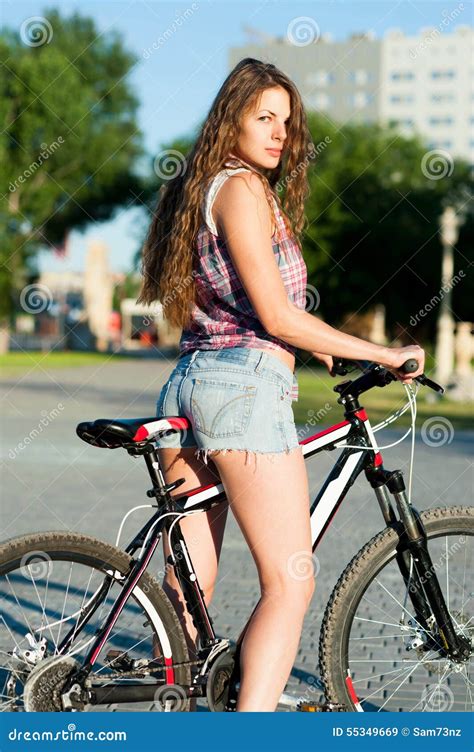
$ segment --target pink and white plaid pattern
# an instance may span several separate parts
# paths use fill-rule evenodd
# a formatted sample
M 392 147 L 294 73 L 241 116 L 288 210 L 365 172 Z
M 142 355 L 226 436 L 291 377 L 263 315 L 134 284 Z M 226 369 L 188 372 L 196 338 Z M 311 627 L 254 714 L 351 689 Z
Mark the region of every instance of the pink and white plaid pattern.
M 281 349 L 294 353 L 296 348 L 266 332 L 256 315 L 238 276 L 223 239 L 211 231 L 205 222 L 198 231 L 195 262 L 197 301 L 193 307 L 190 324 L 182 333 L 179 345 L 180 356 L 196 349 L 211 350 L 232 347 L 241 347 Z M 288 297 L 298 308 L 305 309 L 306 297 L 307 269 L 297 242 L 288 232 L 277 201 L 273 198 L 277 223 L 280 236 L 280 243 L 273 238 L 273 250 Z M 292 400 L 298 399 L 298 383 L 293 377 Z

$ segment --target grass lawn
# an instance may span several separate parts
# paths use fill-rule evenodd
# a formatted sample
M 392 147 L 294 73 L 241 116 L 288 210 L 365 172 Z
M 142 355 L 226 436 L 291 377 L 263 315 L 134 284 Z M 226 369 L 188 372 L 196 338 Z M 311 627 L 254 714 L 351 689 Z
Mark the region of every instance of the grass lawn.
M 43 369 L 51 369 L 93 365 L 102 363 L 111 358 L 111 353 L 85 352 L 69 352 L 55 351 L 51 352 L 31 351 L 26 352 L 10 352 L 0 355 L 0 375 L 7 376 L 21 375 L 39 363 Z M 116 354 L 112 359 L 130 360 L 129 357 Z
M 299 401 L 293 404 L 296 422 L 302 424 L 309 423 L 316 433 L 319 427 L 335 424 L 343 420 L 343 406 L 337 403 L 339 395 L 332 390 L 335 385 L 349 379 L 354 380 L 357 376 L 357 371 L 342 377 L 332 378 L 325 369 L 316 367 L 311 369 L 298 369 Z M 427 387 L 420 386 L 417 397 L 417 414 L 416 425 L 418 429 L 428 417 L 438 416 L 448 419 L 454 428 L 474 430 L 474 404 L 468 403 L 449 401 L 444 395 L 434 402 L 426 402 L 426 395 L 437 394 Z M 373 389 L 359 397 L 360 404 L 365 407 L 372 425 L 374 425 L 384 419 L 407 402 L 406 392 L 400 382 L 394 382 L 385 387 Z M 392 424 L 391 427 L 409 427 L 411 419 L 410 409 Z
M 344 380 L 357 378 L 357 371 L 344 377 L 332 378 L 325 368 L 317 366 L 311 369 L 300 367 L 297 374 L 300 394 L 298 402 L 293 404 L 296 422 L 303 425 L 308 423 L 317 431 L 319 427 L 334 424 L 343 420 L 343 408 L 337 402 L 338 394 L 333 391 L 334 386 Z M 10 352 L 0 356 L 0 376 L 7 378 L 17 375 L 21 375 L 39 363 L 43 369 L 71 368 L 99 364 L 108 360 L 115 363 L 119 359 L 125 362 L 133 359 L 126 355 L 89 352 L 35 352 Z M 438 416 L 448 419 L 454 428 L 474 430 L 474 406 L 470 403 L 465 403 L 450 401 L 444 396 L 434 402 L 426 402 L 426 396 L 436 394 L 426 387 L 421 386 L 418 393 L 417 404 L 417 428 L 429 417 Z M 375 388 L 368 393 L 360 397 L 360 402 L 366 409 L 373 425 L 387 417 L 406 402 L 406 394 L 401 384 L 395 382 L 383 388 Z M 410 410 L 391 425 L 404 428 L 410 424 Z

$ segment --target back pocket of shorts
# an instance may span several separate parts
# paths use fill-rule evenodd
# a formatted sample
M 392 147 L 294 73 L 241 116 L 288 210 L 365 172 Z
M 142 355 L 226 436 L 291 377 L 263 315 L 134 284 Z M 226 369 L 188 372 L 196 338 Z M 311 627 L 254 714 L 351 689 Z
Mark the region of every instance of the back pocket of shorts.
M 191 395 L 191 413 L 194 425 L 197 430 L 213 438 L 230 437 L 244 434 L 247 429 L 250 419 L 256 394 L 256 386 L 221 380 L 197 378 L 193 380 Z

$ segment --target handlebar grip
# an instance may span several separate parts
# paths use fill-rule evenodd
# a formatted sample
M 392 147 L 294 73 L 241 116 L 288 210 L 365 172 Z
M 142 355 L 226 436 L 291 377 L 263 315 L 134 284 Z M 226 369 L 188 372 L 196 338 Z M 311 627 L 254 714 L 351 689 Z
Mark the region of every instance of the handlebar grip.
M 403 372 L 407 374 L 415 372 L 418 368 L 419 366 L 418 362 L 415 358 L 411 358 L 404 362 L 400 368 L 398 369 Z

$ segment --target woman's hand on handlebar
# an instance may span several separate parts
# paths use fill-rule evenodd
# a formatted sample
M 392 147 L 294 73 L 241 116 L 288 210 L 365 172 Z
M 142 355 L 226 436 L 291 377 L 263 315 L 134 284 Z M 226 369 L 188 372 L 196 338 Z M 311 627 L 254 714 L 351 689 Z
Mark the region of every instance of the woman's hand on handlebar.
M 319 361 L 325 365 L 329 371 L 330 375 L 334 375 L 331 373 L 333 366 L 333 356 L 322 353 L 315 352 L 310 353 Z
M 386 356 L 378 362 L 394 374 L 398 380 L 405 384 L 410 384 L 416 376 L 420 375 L 424 372 L 425 360 L 425 352 L 419 345 L 412 345 L 410 346 L 395 348 L 388 348 Z M 419 366 L 417 370 L 410 374 L 406 374 L 399 370 L 403 363 L 412 358 L 416 359 Z

